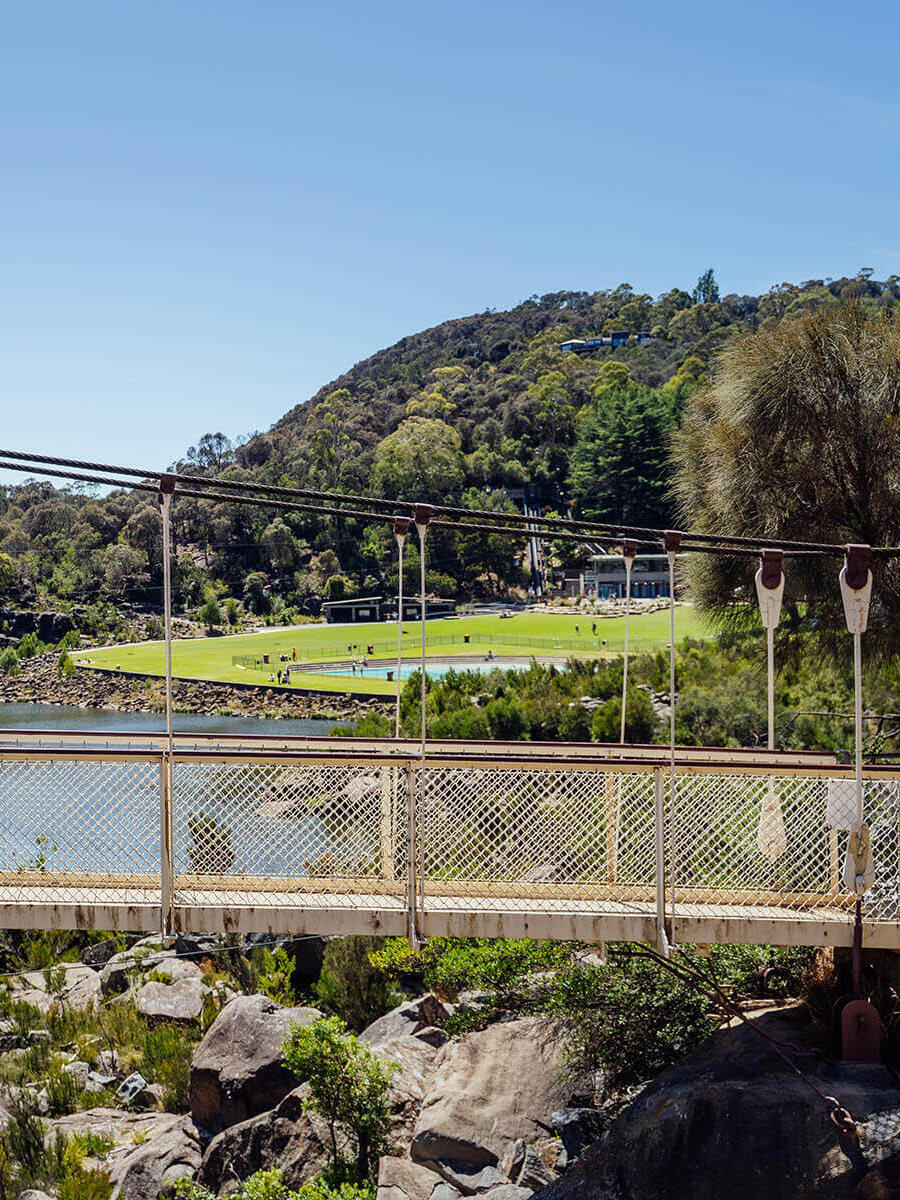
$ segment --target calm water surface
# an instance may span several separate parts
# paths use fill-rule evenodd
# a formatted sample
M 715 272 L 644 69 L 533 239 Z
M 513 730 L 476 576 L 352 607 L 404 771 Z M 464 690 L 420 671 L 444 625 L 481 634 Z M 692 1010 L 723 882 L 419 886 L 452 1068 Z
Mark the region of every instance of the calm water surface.
M 79 763 L 45 760 L 0 762 L 0 872 L 29 870 L 107 872 L 112 876 L 159 871 L 159 767 L 154 763 Z M 219 821 L 226 829 L 235 854 L 230 871 L 269 876 L 304 875 L 307 861 L 327 852 L 355 856 L 368 854 L 367 838 L 333 843 L 326 824 L 301 804 L 283 818 L 270 818 L 265 804 L 273 798 L 290 800 L 294 792 L 290 770 L 283 767 L 224 765 L 203 769 L 185 763 L 175 768 L 174 843 L 176 870 L 191 870 L 192 839 L 188 822 L 192 812 Z M 15 703 L 0 705 L 0 729 L 14 729 L 144 733 L 164 731 L 163 714 L 125 713 L 71 706 Z M 336 722 L 318 719 L 271 719 L 175 714 L 175 732 L 312 736 L 329 734 Z M 330 792 L 330 782 L 323 779 L 323 793 Z

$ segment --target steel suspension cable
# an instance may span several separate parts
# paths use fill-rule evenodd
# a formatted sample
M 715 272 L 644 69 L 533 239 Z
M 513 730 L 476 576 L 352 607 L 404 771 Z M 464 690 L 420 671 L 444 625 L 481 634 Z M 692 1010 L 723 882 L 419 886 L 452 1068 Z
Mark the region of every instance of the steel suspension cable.
M 295 497 L 326 502 L 366 505 L 395 515 L 398 509 L 414 511 L 416 502 L 301 488 L 290 488 L 279 485 L 254 483 L 248 481 L 190 475 L 174 472 L 162 472 L 0 449 L 0 458 L 40 464 L 62 466 L 125 475 L 144 480 L 154 479 L 166 474 L 194 489 L 221 487 L 249 494 L 268 493 L 276 496 Z M 526 532 L 537 523 L 543 525 L 542 536 L 555 538 L 567 532 L 604 532 L 606 538 L 621 541 L 624 536 L 632 534 L 651 538 L 654 542 L 665 537 L 665 530 L 652 527 L 627 526 L 620 523 L 580 521 L 551 517 L 538 517 L 448 506 L 435 506 L 436 512 L 462 522 L 474 517 L 489 520 L 495 527 L 492 532 L 501 533 L 500 524 L 513 525 L 518 532 Z M 719 547 L 772 547 L 796 552 L 806 551 L 829 555 L 844 555 L 844 546 L 835 543 L 809 542 L 763 537 L 709 534 L 696 531 L 684 531 L 683 536 L 694 544 L 694 550 L 702 543 Z M 872 553 L 893 557 L 900 556 L 900 547 L 876 547 Z M 123 486 L 131 486 L 123 482 L 93 479 L 88 481 Z M 474 524 L 470 527 L 477 531 L 485 527 Z M 210 499 L 224 499 L 210 494 Z M 340 515 L 336 510 L 330 515 Z

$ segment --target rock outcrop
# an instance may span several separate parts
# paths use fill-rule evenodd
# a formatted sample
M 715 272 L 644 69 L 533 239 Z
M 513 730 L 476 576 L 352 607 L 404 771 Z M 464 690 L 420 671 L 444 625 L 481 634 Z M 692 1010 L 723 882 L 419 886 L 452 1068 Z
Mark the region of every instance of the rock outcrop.
M 274 1109 L 229 1127 L 213 1138 L 205 1152 L 198 1180 L 216 1194 L 238 1180 L 242 1182 L 259 1170 L 276 1166 L 281 1170 L 283 1183 L 295 1189 L 328 1166 L 330 1141 L 326 1124 L 320 1117 L 303 1112 L 303 1102 L 307 1089 L 303 1086 L 289 1093 Z
M 195 1052 L 191 1068 L 190 1087 L 191 1114 L 198 1127 L 213 1134 L 274 1108 L 298 1083 L 282 1062 L 281 1049 L 293 1023 L 310 1024 L 323 1015 L 317 1009 L 303 1007 L 283 1008 L 267 997 L 258 995 L 236 997 L 225 1005 Z
M 202 1162 L 199 1133 L 190 1118 L 166 1113 L 139 1114 L 101 1108 L 75 1113 L 52 1122 L 51 1137 L 58 1131 L 69 1136 L 76 1133 L 91 1133 L 111 1140 L 115 1148 L 101 1165 L 109 1172 L 115 1200 L 156 1200 L 162 1190 L 177 1180 L 194 1177 Z
M 472 1194 L 495 1184 L 514 1182 L 504 1170 L 513 1160 L 517 1144 L 528 1146 L 548 1137 L 550 1114 L 565 1105 L 568 1093 L 561 1076 L 559 1032 L 551 1022 L 538 1018 L 528 1018 L 497 1024 L 449 1043 L 438 1051 L 434 1072 L 412 1136 L 411 1159 L 428 1166 L 460 1190 Z
M 64 971 L 64 983 L 57 993 L 49 990 L 43 971 L 30 971 L 10 980 L 10 989 L 17 1000 L 24 1001 L 46 1013 L 55 1004 L 68 1007 L 74 1010 L 85 1010 L 101 999 L 101 984 L 99 974 L 90 967 L 79 964 L 61 964 L 53 971 Z
M 750 1020 L 768 1035 L 810 1053 L 801 1061 L 804 1071 L 823 1093 L 837 1097 L 856 1120 L 859 1132 L 859 1156 L 842 1150 L 826 1104 L 809 1083 L 795 1074 L 749 1026 L 721 1030 L 682 1061 L 660 1074 L 563 1176 L 540 1193 L 541 1200 L 647 1200 L 722 1200 L 801 1200 L 853 1198 L 858 1182 L 868 1171 L 875 1180 L 879 1164 L 900 1151 L 900 1088 L 883 1066 L 829 1064 L 816 1056 L 822 1041 L 802 1007 L 759 1013 Z M 872 1196 L 892 1196 L 890 1190 L 872 1192 Z
M 186 980 L 170 984 L 155 982 L 149 982 L 140 987 L 135 994 L 135 1002 L 138 1012 L 152 1021 L 173 1021 L 181 1023 L 191 1023 L 199 1019 L 203 1011 L 204 1002 L 207 996 L 211 994 L 211 989 L 198 980 Z

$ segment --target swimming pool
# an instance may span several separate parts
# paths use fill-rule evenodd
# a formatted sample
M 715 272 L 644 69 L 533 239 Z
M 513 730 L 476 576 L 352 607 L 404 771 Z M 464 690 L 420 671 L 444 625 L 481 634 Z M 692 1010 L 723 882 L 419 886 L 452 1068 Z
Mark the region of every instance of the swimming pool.
M 487 674 L 494 670 L 524 670 L 530 664 L 523 660 L 456 662 L 445 660 L 435 660 L 429 659 L 427 663 L 426 674 L 433 678 L 442 678 L 451 670 L 459 672 L 472 671 L 481 674 Z M 351 667 L 341 666 L 330 667 L 323 666 L 320 673 L 324 674 L 368 678 L 387 679 L 389 672 L 393 680 L 397 678 L 395 666 L 370 666 L 353 671 Z M 401 669 L 401 679 L 406 680 L 419 669 L 420 662 L 413 660 L 403 662 Z

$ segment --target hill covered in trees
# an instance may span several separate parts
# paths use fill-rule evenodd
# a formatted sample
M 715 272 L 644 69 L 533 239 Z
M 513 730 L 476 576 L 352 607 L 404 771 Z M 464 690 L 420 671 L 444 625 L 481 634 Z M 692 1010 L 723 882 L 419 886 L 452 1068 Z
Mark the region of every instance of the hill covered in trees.
M 486 312 L 444 322 L 374 354 L 291 410 L 269 430 L 235 447 L 223 434 L 207 434 L 176 466 L 183 471 L 451 503 L 504 508 L 523 490 L 545 509 L 627 521 L 665 523 L 671 521 L 668 449 L 687 397 L 707 383 L 710 365 L 729 339 L 854 296 L 870 312 L 892 307 L 900 297 L 900 276 L 877 282 L 866 268 L 855 277 L 778 285 L 762 296 L 720 295 L 712 270 L 703 273 L 692 293 L 677 287 L 654 299 L 624 283 L 613 290 L 536 295 L 506 312 Z M 313 611 L 322 597 L 395 588 L 396 572 L 390 532 L 348 522 L 181 498 L 175 508 L 176 598 L 184 608 L 208 603 L 210 617 L 225 596 L 284 619 L 292 610 Z M 126 599 L 156 604 L 160 588 L 159 517 L 151 498 L 122 492 L 101 499 L 38 482 L 0 489 L 0 587 L 13 596 L 65 606 L 89 606 Z M 449 595 L 500 594 L 524 582 L 520 547 L 506 539 L 436 533 L 429 558 L 429 588 Z M 560 348 L 565 341 L 608 335 L 615 331 L 627 335 L 621 344 L 578 354 Z M 418 568 L 414 546 L 408 558 L 411 583 Z

